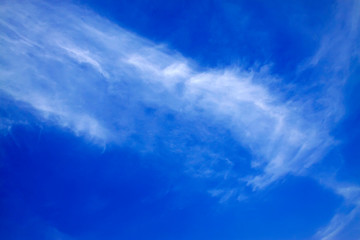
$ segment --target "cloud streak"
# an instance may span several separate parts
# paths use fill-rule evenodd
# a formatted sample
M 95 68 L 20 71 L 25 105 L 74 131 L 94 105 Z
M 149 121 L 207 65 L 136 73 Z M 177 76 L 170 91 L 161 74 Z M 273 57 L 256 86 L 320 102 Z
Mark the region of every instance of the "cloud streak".
M 333 239 L 349 239 L 349 236 L 346 236 L 347 229 L 349 225 L 354 224 L 358 225 L 358 220 L 360 216 L 360 187 L 356 185 L 352 184 L 346 184 L 327 179 L 325 182 L 323 178 L 320 182 L 324 185 L 328 187 L 344 199 L 344 203 L 338 211 L 332 218 L 328 225 L 323 227 L 315 234 L 314 239 L 330 240 Z M 351 239 L 357 239 L 356 233 L 355 235 L 351 236 Z M 354 232 L 351 230 L 347 232 Z
M 329 81 L 333 83 L 327 88 L 328 96 L 332 96 L 332 100 L 327 100 L 332 109 L 337 113 L 345 111 L 341 109 L 342 99 L 342 94 L 331 94 L 338 89 L 342 89 L 351 75 L 355 62 L 355 66 L 359 63 L 360 49 L 359 41 L 360 37 L 359 25 L 360 21 L 360 1 L 355 1 L 346 2 L 338 1 L 336 5 L 336 13 L 332 22 L 330 22 L 331 28 L 325 34 L 322 39 L 318 50 L 312 58 L 310 58 L 307 68 L 317 68 L 324 75 L 328 78 L 321 81 Z M 330 240 L 333 239 L 358 239 L 359 235 L 358 228 L 360 216 L 360 188 L 357 183 L 345 183 L 344 180 L 340 181 L 335 178 L 333 173 L 327 174 L 320 176 L 312 176 L 316 179 L 324 186 L 330 189 L 343 198 L 344 202 L 328 224 L 322 228 L 314 235 L 314 239 Z M 332 114 L 331 119 L 339 120 L 342 116 L 342 114 Z

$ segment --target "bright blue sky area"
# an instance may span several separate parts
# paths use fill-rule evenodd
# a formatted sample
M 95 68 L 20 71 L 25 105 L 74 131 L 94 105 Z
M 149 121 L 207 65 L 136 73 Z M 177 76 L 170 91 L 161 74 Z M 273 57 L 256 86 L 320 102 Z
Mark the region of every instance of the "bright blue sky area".
M 356 240 L 360 237 L 360 150 L 359 47 L 360 1 L 143 1 L 49 1 L 0 1 L 0 239 L 61 239 L 65 240 L 126 239 L 322 239 Z

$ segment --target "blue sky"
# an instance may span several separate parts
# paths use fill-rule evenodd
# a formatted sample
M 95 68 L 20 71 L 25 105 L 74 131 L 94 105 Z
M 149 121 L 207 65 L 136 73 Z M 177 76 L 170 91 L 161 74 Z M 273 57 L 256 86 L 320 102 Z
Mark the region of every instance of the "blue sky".
M 360 238 L 360 101 L 359 97 L 360 55 L 360 1 L 207 1 L 161 1 L 145 0 L 123 1 L 97 0 L 85 1 L 5 1 L 0 2 L 0 239 L 90 240 L 101 239 L 264 239 L 355 240 Z

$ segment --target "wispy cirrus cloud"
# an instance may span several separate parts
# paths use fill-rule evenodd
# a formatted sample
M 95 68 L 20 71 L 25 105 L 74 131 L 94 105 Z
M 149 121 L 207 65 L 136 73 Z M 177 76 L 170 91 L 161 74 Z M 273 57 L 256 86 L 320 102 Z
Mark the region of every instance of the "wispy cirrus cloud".
M 354 227 L 350 225 L 357 225 L 360 217 L 360 188 L 357 184 L 342 183 L 329 179 L 321 179 L 320 182 L 332 190 L 340 196 L 342 196 L 344 200 L 343 204 L 327 225 L 318 230 L 318 232 L 314 235 L 314 239 L 330 240 L 333 239 L 357 239 L 358 235 L 354 231 L 348 228 Z M 352 236 L 347 236 L 350 232 Z
M 334 141 L 329 133 L 331 127 L 326 121 L 329 115 L 338 114 L 329 110 L 326 103 L 321 108 L 314 109 L 312 103 L 329 97 L 321 95 L 325 92 L 320 90 L 317 97 L 300 95 L 290 99 L 276 84 L 280 80 L 270 74 L 265 68 L 256 70 L 244 70 L 239 66 L 222 69 L 203 69 L 188 59 L 162 45 L 157 45 L 126 30 L 93 13 L 70 4 L 51 6 L 44 2 L 29 3 L 4 1 L 0 6 L 1 54 L 1 91 L 15 99 L 29 104 L 45 119 L 50 120 L 62 127 L 69 128 L 75 133 L 105 144 L 111 142 L 126 144 L 134 136 L 141 137 L 143 149 L 151 149 L 152 141 L 163 137 L 165 146 L 175 152 L 188 141 L 186 135 L 202 134 L 189 127 L 180 127 L 180 131 L 165 131 L 166 116 L 170 113 L 176 114 L 181 121 L 192 122 L 195 128 L 201 125 L 210 126 L 219 126 L 230 131 L 237 144 L 247 149 L 251 154 L 251 165 L 258 173 L 244 176 L 233 172 L 232 177 L 240 180 L 255 189 L 263 188 L 288 174 L 302 174 L 308 168 L 320 160 Z M 205 161 L 201 165 L 205 176 L 209 176 L 212 166 Z M 206 156 L 217 156 L 210 147 L 204 144 L 202 152 L 210 153 Z M 147 108 L 156 110 L 156 114 L 147 114 Z M 203 119 L 200 124 L 197 119 Z M 209 136 L 217 135 L 211 132 Z M 206 143 L 208 139 L 202 137 Z M 226 159 L 231 162 L 236 160 Z
M 353 73 L 354 67 L 359 63 L 360 49 L 360 32 L 359 28 L 360 18 L 360 2 L 355 0 L 346 2 L 338 1 L 336 4 L 336 12 L 328 30 L 323 37 L 316 53 L 310 58 L 305 67 L 306 68 L 313 68 L 322 73 L 323 77 L 318 81 L 323 82 L 332 82 L 327 89 L 329 106 L 335 111 L 329 118 L 339 120 L 342 116 L 341 111 L 348 115 L 350 114 L 344 109 L 340 109 L 343 101 L 341 94 L 332 94 L 346 85 L 349 78 Z M 356 183 L 337 179 L 336 173 L 332 172 L 327 172 L 313 177 L 319 181 L 324 186 L 325 186 L 343 198 L 344 202 L 339 208 L 336 213 L 328 224 L 322 228 L 314 235 L 314 239 L 330 240 L 333 239 L 359 239 L 359 233 L 357 228 L 360 216 L 360 186 Z

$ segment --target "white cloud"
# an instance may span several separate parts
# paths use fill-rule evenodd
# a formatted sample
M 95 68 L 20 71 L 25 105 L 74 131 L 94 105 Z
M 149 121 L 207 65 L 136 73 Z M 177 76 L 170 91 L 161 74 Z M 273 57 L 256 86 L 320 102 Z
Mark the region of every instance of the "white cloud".
M 145 115 L 138 109 L 144 104 L 179 113 L 194 121 L 200 116 L 208 120 L 208 125 L 215 124 L 229 130 L 240 145 L 251 151 L 253 155 L 252 166 L 260 170 L 260 174 L 253 176 L 237 176 L 255 188 L 262 188 L 287 174 L 301 174 L 314 163 L 320 160 L 333 141 L 329 134 L 329 126 L 323 122 L 329 113 L 327 108 L 313 110 L 310 101 L 319 99 L 294 100 L 286 99 L 277 89 L 270 89 L 274 78 L 265 71 L 245 71 L 240 68 L 214 69 L 200 71 L 187 59 L 163 46 L 157 45 L 137 36 L 94 14 L 71 5 L 51 6 L 45 2 L 24 3 L 10 1 L 1 3 L 0 28 L 3 33 L 0 38 L 1 61 L 3 65 L 0 71 L 0 90 L 17 100 L 26 102 L 41 113 L 44 118 L 53 120 L 61 126 L 72 129 L 76 134 L 82 134 L 104 142 L 114 141 L 120 143 L 126 142 L 132 134 L 148 134 L 146 138 L 150 142 L 154 135 L 159 134 L 162 123 L 153 118 L 148 118 L 146 124 L 142 119 Z
M 332 190 L 339 195 L 343 197 L 344 203 L 338 211 L 332 218 L 329 223 L 325 226 L 318 230 L 313 239 L 329 240 L 338 239 L 344 239 L 348 237 L 342 237 L 342 234 L 346 234 L 346 230 L 349 225 L 355 223 L 357 226 L 360 216 L 360 187 L 356 185 L 350 184 L 343 184 L 327 179 L 319 181 L 323 184 L 328 187 Z M 360 236 L 353 235 L 351 239 L 356 239 Z
M 314 56 L 310 59 L 309 64 L 312 65 L 318 65 L 324 61 L 336 71 L 349 71 L 351 58 L 355 56 L 359 57 L 360 50 L 360 46 L 357 40 L 359 37 L 360 9 L 360 5 L 359 1 L 354 0 L 352 1 L 338 1 L 336 5 L 336 14 L 332 22 L 330 22 L 331 28 L 323 37 L 318 50 Z
M 342 116 L 340 113 L 344 111 L 341 109 L 342 99 L 341 94 L 333 94 L 343 87 L 352 73 L 352 64 L 359 63 L 360 49 L 360 31 L 359 27 L 360 19 L 360 1 L 353 1 L 338 1 L 336 4 L 336 14 L 330 24 L 329 30 L 323 37 L 318 50 L 305 66 L 305 68 L 318 68 L 326 77 L 322 81 L 326 82 L 330 81 L 332 83 L 327 90 L 329 94 L 324 99 L 329 106 L 329 119 L 339 120 Z M 320 229 L 314 236 L 314 239 L 330 240 L 333 239 L 359 239 L 358 227 L 350 229 L 352 225 L 358 226 L 360 218 L 360 187 L 355 183 L 341 183 L 335 180 L 332 180 L 334 173 L 327 173 L 328 176 L 314 176 L 322 185 L 327 187 L 344 199 L 344 203 L 339 208 L 328 224 Z M 335 109 L 332 113 L 330 109 Z

